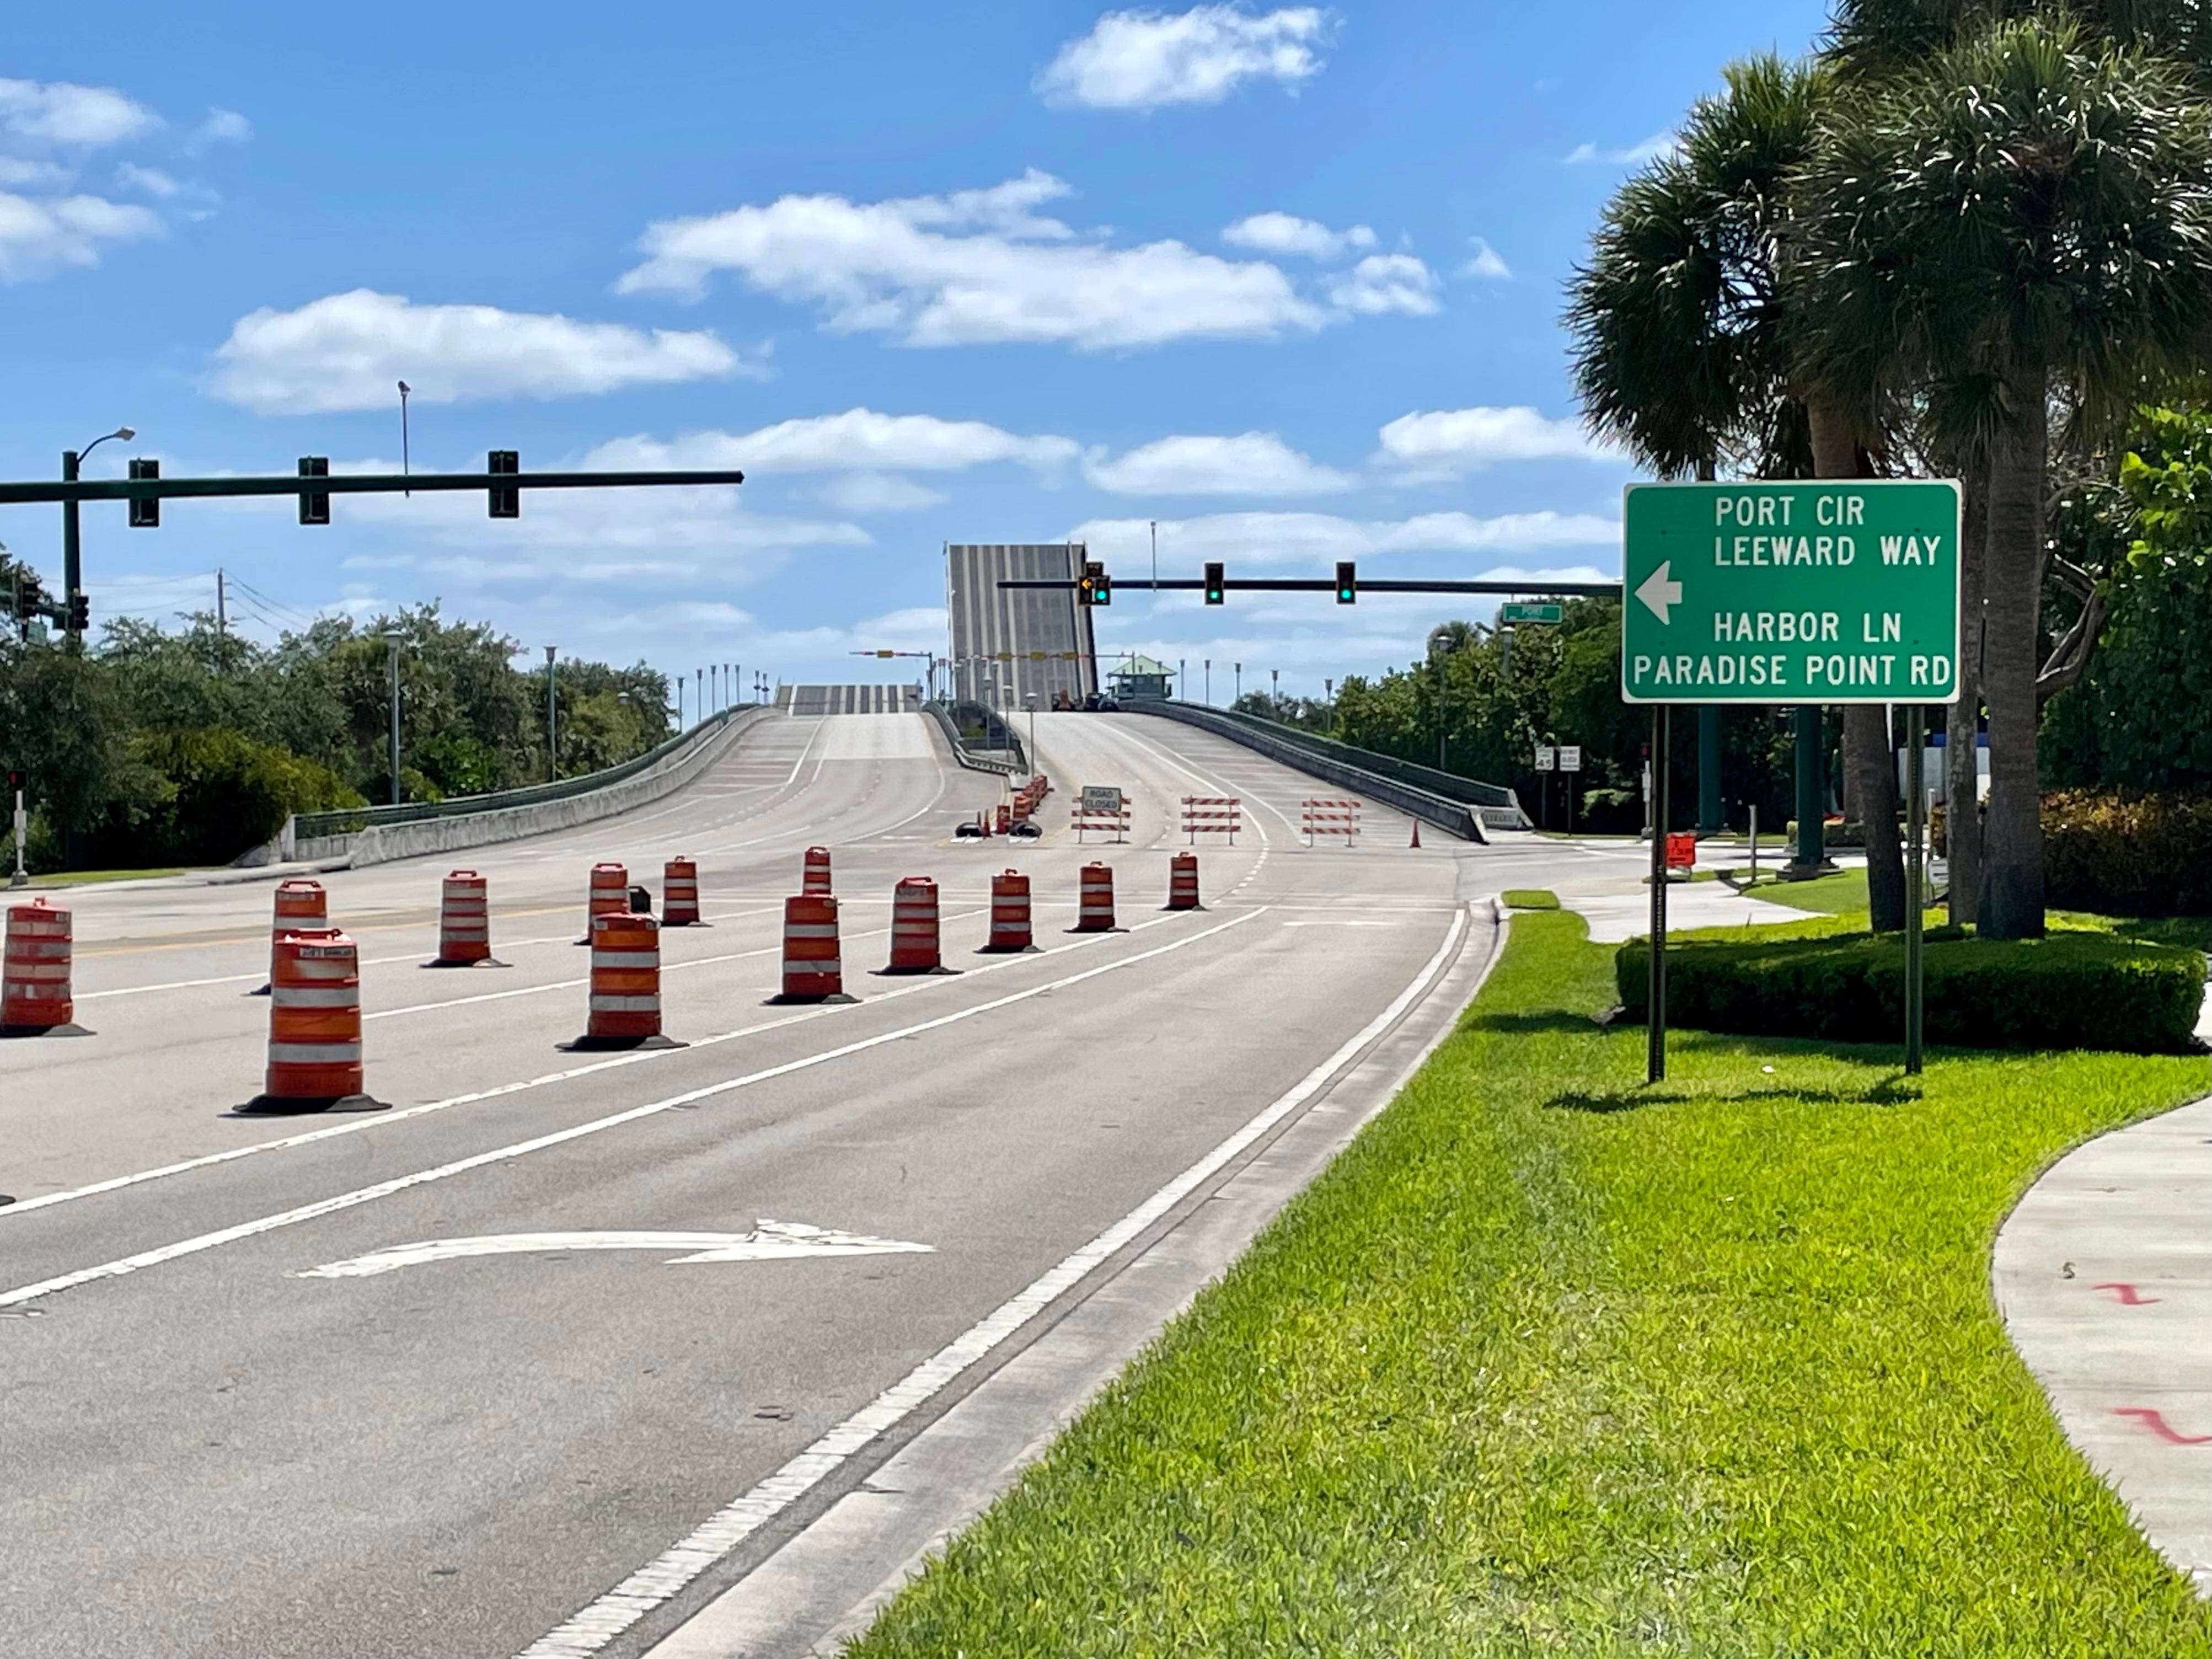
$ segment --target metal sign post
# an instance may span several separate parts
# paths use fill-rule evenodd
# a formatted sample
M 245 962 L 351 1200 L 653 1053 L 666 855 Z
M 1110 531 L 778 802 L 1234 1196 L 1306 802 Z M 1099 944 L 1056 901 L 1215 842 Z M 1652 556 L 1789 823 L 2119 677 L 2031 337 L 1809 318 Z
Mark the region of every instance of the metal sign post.
M 1923 914 L 1924 908 L 1923 849 L 1925 824 L 1923 788 L 1924 708 L 1917 703 L 1907 708 L 1907 812 L 1905 1035 L 1905 1072 L 1917 1075 L 1923 1071 Z
M 27 835 L 27 817 L 23 790 L 19 787 L 14 792 L 13 829 L 15 855 L 15 866 L 9 885 L 17 889 L 27 885 L 26 854 Z
M 1668 875 L 1666 853 L 1668 793 L 1668 779 L 1671 708 L 1655 706 L 1651 716 L 1650 763 L 1652 829 L 1650 865 L 1650 957 L 1647 981 L 1647 1083 L 1663 1081 L 1666 1072 L 1666 1025 L 1665 959 Z

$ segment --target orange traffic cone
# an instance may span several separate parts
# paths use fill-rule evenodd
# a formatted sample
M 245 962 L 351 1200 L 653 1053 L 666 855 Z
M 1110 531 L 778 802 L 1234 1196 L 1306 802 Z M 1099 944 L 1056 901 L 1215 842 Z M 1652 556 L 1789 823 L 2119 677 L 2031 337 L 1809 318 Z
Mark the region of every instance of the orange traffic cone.
M 1421 845 L 1419 832 L 1419 820 L 1416 817 L 1413 821 L 1412 834 L 1408 849 L 1419 849 Z

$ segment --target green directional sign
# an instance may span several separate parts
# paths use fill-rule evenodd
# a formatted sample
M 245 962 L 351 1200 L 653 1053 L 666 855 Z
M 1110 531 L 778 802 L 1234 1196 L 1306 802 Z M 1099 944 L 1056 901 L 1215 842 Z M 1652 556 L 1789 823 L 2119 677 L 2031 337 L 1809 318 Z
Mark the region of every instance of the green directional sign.
M 1499 615 L 1500 623 L 1540 623 L 1558 624 L 1563 620 L 1563 607 L 1559 604 L 1509 602 L 1501 606 Z
M 1960 499 L 1954 481 L 1826 481 L 1631 484 L 1625 495 L 1623 697 L 1632 702 L 1820 704 L 1955 702 L 1958 693 Z

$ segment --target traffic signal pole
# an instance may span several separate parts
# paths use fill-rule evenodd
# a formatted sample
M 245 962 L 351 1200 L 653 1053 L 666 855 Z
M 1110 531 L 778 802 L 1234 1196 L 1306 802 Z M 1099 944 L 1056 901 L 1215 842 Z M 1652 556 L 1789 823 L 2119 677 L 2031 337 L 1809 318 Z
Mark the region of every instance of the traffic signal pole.
M 63 548 L 64 567 L 63 595 L 65 641 L 74 648 L 82 640 L 74 624 L 76 613 L 74 599 L 81 583 L 81 547 L 78 499 L 73 495 L 63 499 Z M 80 455 L 76 450 L 67 450 L 62 454 L 62 477 L 65 484 L 78 482 Z

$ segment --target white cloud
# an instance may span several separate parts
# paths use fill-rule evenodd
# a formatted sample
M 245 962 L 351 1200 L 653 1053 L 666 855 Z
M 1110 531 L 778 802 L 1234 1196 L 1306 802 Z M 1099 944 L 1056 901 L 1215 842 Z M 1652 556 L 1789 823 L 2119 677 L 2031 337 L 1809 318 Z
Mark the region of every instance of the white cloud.
M 97 264 L 103 245 L 158 237 L 164 233 L 161 221 L 144 206 L 118 204 L 89 194 L 36 200 L 0 191 L 0 281 L 16 281 L 43 275 L 63 266 L 88 266 Z
M 1504 406 L 1479 406 L 1454 410 L 1413 412 L 1391 421 L 1380 429 L 1378 461 L 1398 465 L 1421 477 L 1437 477 L 1498 462 L 1564 458 L 1613 459 L 1613 453 L 1595 442 L 1577 420 L 1547 418 L 1530 405 Z
M 1569 165 L 1597 164 L 1613 166 L 1639 166 L 1673 150 L 1677 143 L 1673 132 L 1662 131 L 1632 146 L 1616 149 L 1601 149 L 1589 141 L 1579 144 L 1562 160 Z
M 822 307 L 829 327 L 842 332 L 887 332 L 915 347 L 1011 342 L 1060 343 L 1090 350 L 1146 346 L 1189 337 L 1273 337 L 1286 329 L 1316 329 L 1328 319 L 1271 263 L 1225 261 L 1171 240 L 1118 248 L 1078 238 L 1066 224 L 1035 215 L 1036 207 L 1069 192 L 1062 181 L 1036 170 L 991 189 L 860 204 L 837 196 L 789 196 L 709 216 L 656 222 L 641 240 L 647 259 L 622 276 L 617 289 L 698 295 L 715 271 L 735 271 L 756 290 Z
M 1439 309 L 1434 294 L 1437 281 L 1421 259 L 1408 254 L 1369 255 L 1351 269 L 1330 280 L 1328 291 L 1332 304 L 1347 313 L 1368 315 L 1393 312 L 1419 315 L 1432 314 Z
M 1233 245 L 1277 254 L 1297 254 L 1319 259 L 1334 258 L 1350 248 L 1372 248 L 1376 244 L 1375 232 L 1365 225 L 1355 225 L 1340 234 L 1318 222 L 1276 210 L 1250 216 L 1229 225 L 1222 233 L 1222 240 Z
M 984 464 L 1011 461 L 1044 469 L 1073 459 L 1079 450 L 1073 440 L 1050 435 L 1022 436 L 977 421 L 949 421 L 926 415 L 891 416 L 858 407 L 837 415 L 790 419 L 739 435 L 709 430 L 665 441 L 639 436 L 614 440 L 592 451 L 586 465 L 608 467 L 739 468 L 768 475 L 775 472 L 951 471 Z
M 186 142 L 187 149 L 195 153 L 210 144 L 221 143 L 244 143 L 252 137 L 252 126 L 246 118 L 236 112 L 211 106 L 206 118 Z
M 1465 278 L 1505 281 L 1512 278 L 1512 273 L 1506 262 L 1480 236 L 1469 239 L 1475 252 L 1459 270 L 1457 275 Z
M 70 170 L 52 162 L 0 155 L 0 188 L 23 187 L 56 189 L 65 187 L 75 176 Z
M 161 121 L 155 112 L 113 89 L 60 82 L 43 83 L 25 80 L 0 78 L 0 126 L 21 137 L 52 143 L 92 147 L 118 143 L 157 129 Z
M 1207 104 L 1219 102 L 1246 80 L 1271 79 L 1293 89 L 1319 72 L 1323 64 L 1316 52 L 1327 33 L 1328 15 L 1320 8 L 1301 5 L 1255 16 L 1231 4 L 1205 4 L 1179 15 L 1139 9 L 1109 12 L 1101 16 L 1089 34 L 1066 43 L 1036 81 L 1035 88 L 1048 103 L 1066 106 L 1146 110 L 1172 104 Z
M 1573 547 L 1618 546 L 1622 531 L 1618 520 L 1585 514 L 1543 511 L 1480 518 L 1460 512 L 1425 514 L 1401 520 L 1360 520 L 1316 513 L 1255 512 L 1215 514 L 1179 521 L 1158 520 L 1158 540 L 1164 560 L 1192 566 L 1206 559 L 1239 559 L 1249 564 L 1316 564 L 1383 553 L 1437 551 L 1510 555 Z M 1151 521 L 1133 520 L 1091 520 L 1068 532 L 1066 539 L 1087 544 L 1101 557 L 1127 561 L 1149 556 Z
M 915 510 L 942 503 L 947 497 L 940 492 L 896 474 L 865 471 L 836 475 L 814 491 L 815 498 L 840 511 L 859 514 Z
M 1293 495 L 1332 493 L 1350 488 L 1354 480 L 1289 447 L 1274 433 L 1249 432 L 1237 436 L 1176 435 L 1144 445 L 1110 460 L 1099 453 L 1085 464 L 1085 476 L 1094 486 L 1118 494 L 1167 495 Z
M 212 383 L 218 396 L 262 413 L 299 413 L 386 407 L 395 400 L 395 381 L 407 379 L 415 400 L 430 403 L 523 396 L 538 398 L 605 392 L 629 385 L 684 381 L 745 372 L 736 354 L 713 333 L 638 330 L 623 325 L 580 322 L 561 315 L 512 313 L 481 305 L 416 305 L 403 297 L 362 289 L 325 296 L 288 313 L 264 307 L 240 319 L 216 354 L 220 364 Z
M 173 198 L 183 188 L 174 178 L 159 169 L 143 167 L 126 161 L 118 166 L 117 182 L 119 188 L 136 191 L 161 198 Z

